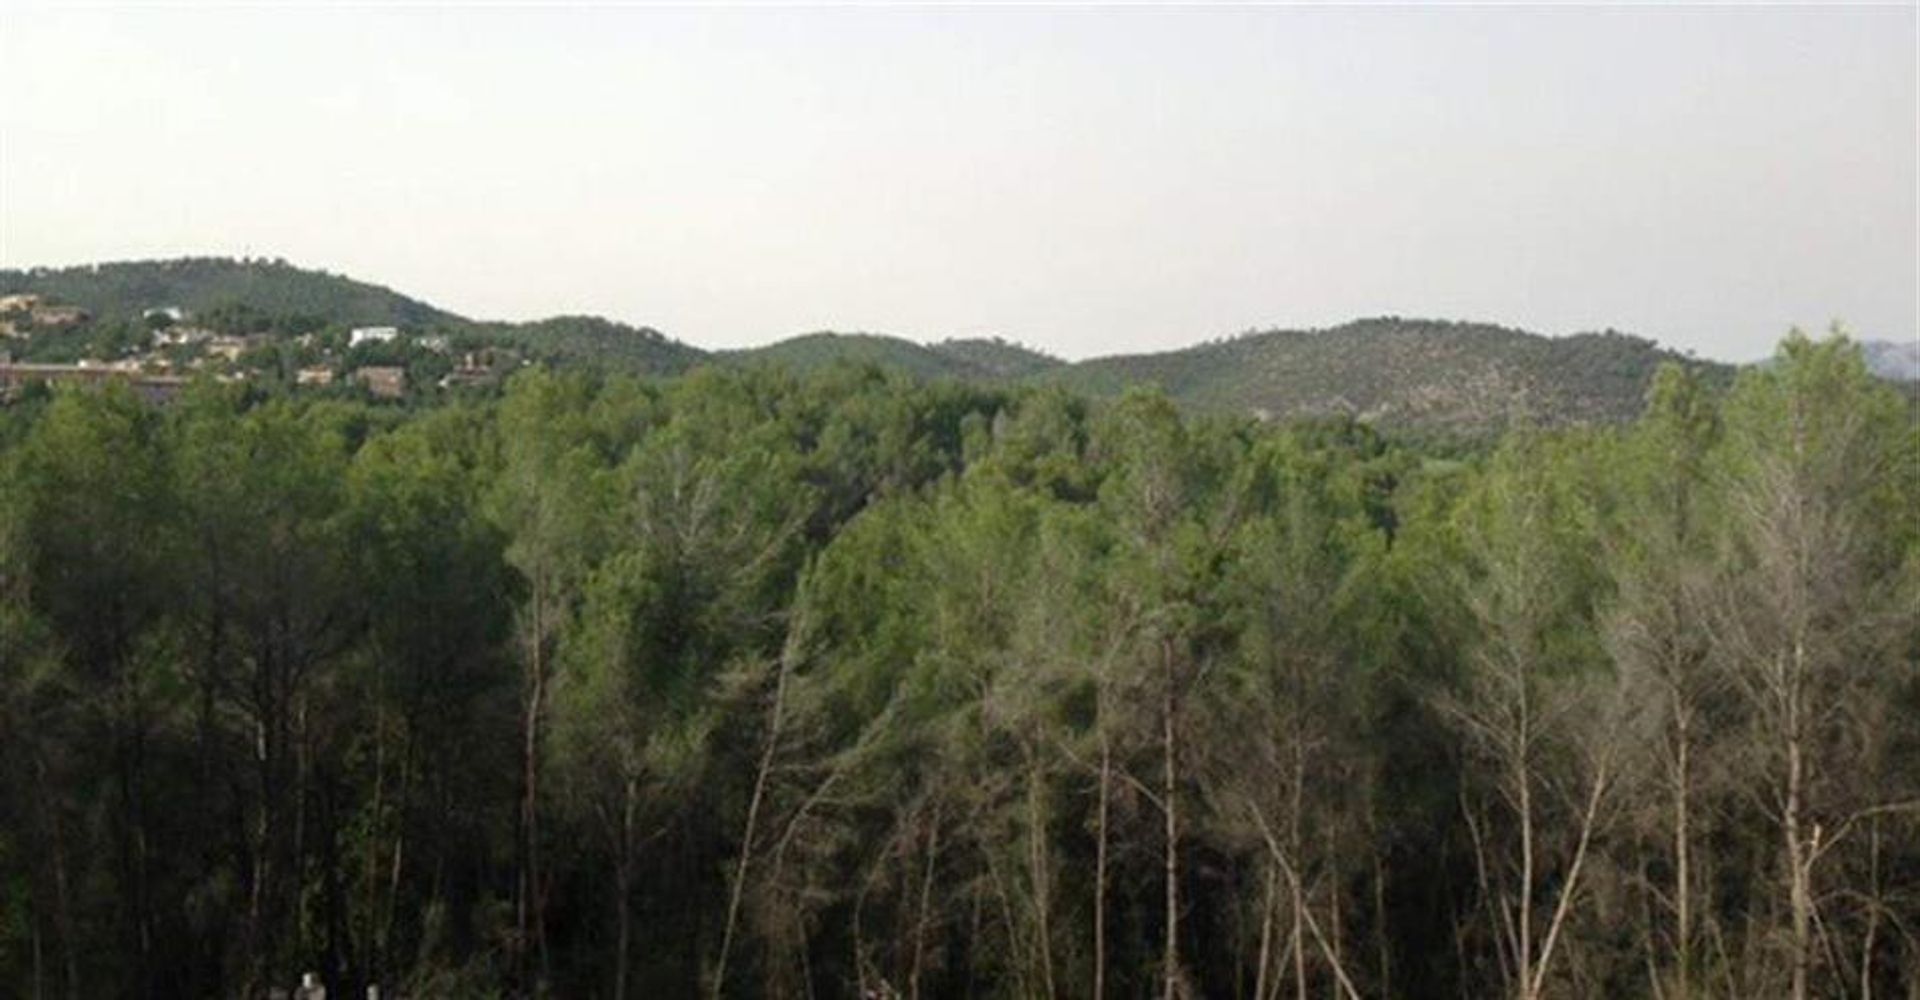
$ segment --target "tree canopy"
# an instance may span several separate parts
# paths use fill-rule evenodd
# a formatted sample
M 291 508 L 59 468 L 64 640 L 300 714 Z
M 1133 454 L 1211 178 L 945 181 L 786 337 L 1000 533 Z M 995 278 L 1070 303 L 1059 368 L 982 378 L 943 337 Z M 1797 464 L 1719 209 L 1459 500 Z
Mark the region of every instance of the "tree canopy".
M 1643 414 L 1625 426 L 1543 427 L 1518 412 L 1498 440 L 1439 453 L 1341 415 L 1277 422 L 1186 411 L 1159 390 L 1090 399 L 1056 386 L 922 381 L 873 366 L 702 368 L 657 381 L 527 367 L 497 393 L 404 410 L 201 383 L 163 407 L 113 385 L 28 394 L 0 411 L 0 993 L 24 996 L 260 996 L 315 972 L 337 995 L 524 996 L 1516 997 L 1909 996 L 1920 984 L 1920 432 L 1849 341 L 1795 336 L 1735 382 L 1673 364 L 1652 375 Z

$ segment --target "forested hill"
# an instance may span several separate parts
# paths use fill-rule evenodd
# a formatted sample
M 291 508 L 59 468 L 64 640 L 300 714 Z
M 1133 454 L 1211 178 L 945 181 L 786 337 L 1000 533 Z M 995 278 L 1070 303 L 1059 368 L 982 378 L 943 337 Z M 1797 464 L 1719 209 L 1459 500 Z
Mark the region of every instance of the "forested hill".
M 314 317 L 350 325 L 436 325 L 465 322 L 460 317 L 392 290 L 323 271 L 300 268 L 280 260 L 205 257 L 110 263 L 53 269 L 0 270 L 0 294 L 33 293 L 82 307 L 102 319 L 137 317 L 146 309 L 176 307 L 198 313 L 224 305 L 241 304 L 270 315 Z
M 491 323 L 478 325 L 478 331 L 554 357 L 594 362 L 616 370 L 662 375 L 680 374 L 712 357 L 706 352 L 671 338 L 651 327 L 634 327 L 597 316 L 561 316 L 524 323 Z
M 1166 353 L 1107 357 L 1076 364 L 1059 378 L 1081 391 L 1108 392 L 1142 382 L 1156 383 L 1177 398 L 1206 409 L 1261 412 L 1275 418 L 1347 414 L 1375 423 L 1462 428 L 1500 426 L 1516 415 L 1551 423 L 1618 422 L 1633 418 L 1641 408 L 1650 378 L 1664 360 L 1696 364 L 1715 382 L 1730 376 L 1729 367 L 1688 360 L 1645 339 L 1612 332 L 1553 338 L 1492 325 L 1382 317 L 1317 331 L 1268 331 Z
M 1003 380 L 1035 376 L 1067 367 L 1060 359 L 999 339 L 952 340 L 926 345 L 896 337 L 874 334 L 821 332 L 797 336 L 762 347 L 721 353 L 722 359 L 744 364 L 784 368 L 803 374 L 842 363 L 873 364 L 896 369 L 926 379 Z
M 1071 363 L 998 338 L 921 343 L 880 334 L 816 332 L 748 350 L 707 352 L 654 330 L 590 316 L 566 316 L 526 323 L 477 322 L 386 288 L 277 261 L 194 258 L 0 273 L 0 293 L 30 292 L 83 307 L 101 324 L 136 321 L 143 310 L 174 305 L 197 314 L 240 305 L 290 330 L 367 325 L 469 335 L 462 344 L 504 344 L 551 363 L 649 375 L 676 375 L 702 364 L 782 368 L 801 374 L 844 363 L 892 368 L 923 379 L 976 383 L 1058 383 L 1083 394 L 1110 395 L 1133 385 L 1155 385 L 1190 408 L 1283 419 L 1341 414 L 1384 426 L 1471 433 L 1505 425 L 1516 417 L 1553 425 L 1627 421 L 1640 411 L 1651 375 L 1663 360 L 1683 361 L 1717 385 L 1731 377 L 1731 367 L 1686 359 L 1647 339 L 1611 332 L 1552 338 L 1501 326 L 1392 317 L 1364 320 L 1325 330 L 1258 332 L 1163 353 L 1113 356 Z M 101 337 L 100 361 L 122 359 L 131 337 Z M 15 345 L 15 357 L 44 359 Z

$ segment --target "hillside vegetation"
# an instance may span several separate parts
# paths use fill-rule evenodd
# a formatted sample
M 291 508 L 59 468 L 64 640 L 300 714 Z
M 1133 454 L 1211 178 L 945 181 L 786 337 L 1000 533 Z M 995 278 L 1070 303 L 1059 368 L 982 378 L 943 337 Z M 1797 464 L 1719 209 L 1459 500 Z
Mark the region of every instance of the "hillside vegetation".
M 459 317 L 389 289 L 322 271 L 299 268 L 280 260 L 240 260 L 210 257 L 98 264 L 54 269 L 0 270 L 0 293 L 30 292 L 84 307 L 102 320 L 137 317 L 148 308 L 177 307 L 199 313 L 224 305 L 242 304 L 272 315 L 317 317 L 349 325 L 436 325 L 461 322 Z
M 720 353 L 719 359 L 736 363 L 786 369 L 800 375 L 842 364 L 871 364 L 898 370 L 924 379 L 1011 380 L 1060 369 L 1065 361 L 1000 339 L 959 339 L 925 345 L 894 336 L 862 333 L 822 332 L 801 335 L 760 347 Z
M 930 346 L 935 351 L 965 362 L 993 377 L 1012 378 L 1035 375 L 1063 368 L 1068 364 L 1057 357 L 997 338 L 950 339 Z
M 1259 413 L 1275 418 L 1345 415 L 1384 425 L 1419 425 L 1453 429 L 1498 426 L 1519 415 L 1550 424 L 1623 421 L 1638 413 L 1650 378 L 1661 362 L 1686 360 L 1648 340 L 1615 333 L 1589 334 L 1557 339 L 1491 325 L 1386 318 L 1361 321 L 1322 331 L 1268 331 L 1166 353 L 1099 358 L 1075 365 L 1054 377 L 1080 391 L 1110 393 L 1138 383 L 1156 384 L 1178 399 L 1208 409 Z M 1730 371 L 1722 366 L 1687 361 L 1721 379 Z
M 666 375 L 677 374 L 711 358 L 707 352 L 670 338 L 651 328 L 640 328 L 594 316 L 563 316 L 523 323 L 480 323 L 477 329 L 505 341 L 562 360 L 591 361 L 619 371 Z
M 1162 353 L 1110 356 L 1073 364 L 1000 339 L 952 340 L 928 344 L 871 333 L 811 333 L 753 349 L 709 353 L 654 330 L 590 316 L 566 316 L 524 323 L 482 322 L 453 314 L 376 285 L 273 261 L 196 259 L 0 272 L 0 292 L 29 291 L 86 307 L 104 322 L 125 321 L 147 308 L 172 305 L 199 312 L 243 306 L 265 316 L 301 318 L 282 327 L 310 329 L 316 319 L 340 326 L 380 324 L 469 335 L 468 343 L 504 344 L 545 362 L 656 376 L 679 374 L 704 363 L 780 369 L 802 375 L 839 365 L 874 365 L 925 379 L 982 383 L 1055 383 L 1080 393 L 1105 397 L 1136 385 L 1156 385 L 1178 402 L 1199 410 L 1282 419 L 1344 415 L 1384 427 L 1414 427 L 1444 433 L 1481 433 L 1519 418 L 1550 425 L 1622 422 L 1638 412 L 1653 372 L 1664 361 L 1676 361 L 1701 373 L 1709 384 L 1725 384 L 1732 368 L 1681 357 L 1647 339 L 1611 332 L 1552 338 L 1494 325 L 1394 318 L 1364 320 L 1325 330 L 1259 332 Z M 63 356 L 82 350 L 83 331 L 67 333 Z M 108 347 L 122 350 L 132 337 L 103 338 Z

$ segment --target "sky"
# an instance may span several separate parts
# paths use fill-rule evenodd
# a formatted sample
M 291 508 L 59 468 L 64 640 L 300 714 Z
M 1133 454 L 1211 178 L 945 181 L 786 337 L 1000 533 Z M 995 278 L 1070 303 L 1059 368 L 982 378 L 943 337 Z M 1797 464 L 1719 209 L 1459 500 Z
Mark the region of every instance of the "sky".
M 116 6 L 75 10 L 0 0 L 0 266 L 23 267 L 190 255 L 273 256 L 375 282 L 478 319 L 593 313 L 657 328 L 701 347 L 748 346 L 822 328 L 913 337 L 1000 336 L 1069 357 L 1169 349 L 1250 329 L 1318 327 L 1380 314 L 1482 320 L 1554 334 L 1614 327 L 1727 361 L 1763 357 L 1791 324 L 1905 341 L 1916 337 L 1916 15 L 1914 7 L 839 7 L 791 8 Z

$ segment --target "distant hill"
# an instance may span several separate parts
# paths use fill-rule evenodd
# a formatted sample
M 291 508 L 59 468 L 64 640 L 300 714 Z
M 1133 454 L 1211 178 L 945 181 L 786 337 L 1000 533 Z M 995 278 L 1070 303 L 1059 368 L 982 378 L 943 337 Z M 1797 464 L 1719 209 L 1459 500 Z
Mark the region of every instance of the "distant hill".
M 1496 426 L 1519 414 L 1551 424 L 1623 421 L 1641 412 L 1647 382 L 1661 363 L 1670 360 L 1696 365 L 1725 378 L 1732 370 L 1726 366 L 1690 360 L 1645 339 L 1612 332 L 1554 338 L 1487 324 L 1383 318 L 1355 322 L 1325 330 L 1260 332 L 1166 353 L 1107 357 L 1079 363 L 1048 377 L 1071 387 L 1099 394 L 1142 382 L 1160 385 L 1173 397 L 1207 409 L 1259 413 L 1273 419 L 1344 414 L 1376 423 L 1464 430 Z
M 1879 377 L 1906 382 L 1920 381 L 1920 340 L 1901 342 L 1878 340 L 1869 340 L 1861 343 L 1864 358 L 1870 370 Z
M 1000 339 L 961 339 L 929 344 L 869 333 L 812 333 L 754 349 L 709 353 L 653 330 L 590 316 L 561 316 L 522 324 L 471 320 L 380 286 L 279 261 L 190 258 L 66 268 L 0 271 L 0 293 L 33 292 L 87 308 L 101 321 L 134 317 L 148 307 L 177 306 L 196 312 L 236 303 L 274 317 L 314 317 L 334 326 L 387 325 L 473 334 L 553 362 L 644 374 L 673 375 L 703 363 L 782 367 L 805 372 L 840 363 L 875 364 L 929 379 L 1060 384 L 1089 394 L 1113 394 L 1135 384 L 1155 384 L 1191 407 L 1277 419 L 1344 414 L 1383 425 L 1470 432 L 1500 426 L 1517 415 L 1555 424 L 1624 421 L 1640 412 L 1646 385 L 1659 364 L 1670 359 L 1694 365 L 1719 378 L 1731 377 L 1731 367 L 1687 359 L 1643 338 L 1608 332 L 1553 338 L 1493 325 L 1389 317 L 1360 321 L 1324 330 L 1257 332 L 1162 353 L 1114 356 L 1073 363 Z M 1867 344 L 1870 359 L 1883 374 L 1920 369 L 1917 345 Z
M 594 316 L 564 316 L 523 323 L 476 323 L 473 329 L 557 359 L 590 361 L 621 370 L 663 375 L 679 374 L 711 357 L 707 352 L 670 338 L 653 328 L 639 328 Z
M 83 307 L 99 318 L 137 317 L 145 309 L 172 306 L 196 312 L 238 302 L 269 314 L 313 316 L 348 325 L 422 326 L 464 322 L 458 317 L 383 287 L 320 271 L 298 268 L 283 261 L 216 258 L 183 258 L 170 260 L 110 263 L 53 269 L 0 270 L 0 294 L 19 292 L 35 293 Z
M 1187 405 L 1224 412 L 1253 413 L 1276 419 L 1344 414 L 1385 425 L 1419 425 L 1454 431 L 1485 429 L 1522 415 L 1549 424 L 1614 422 L 1630 419 L 1641 411 L 1648 382 L 1661 362 L 1674 359 L 1730 376 L 1731 368 L 1684 358 L 1645 339 L 1612 332 L 1554 338 L 1486 324 L 1385 318 L 1361 321 L 1326 330 L 1258 332 L 1163 353 L 1113 356 L 1071 363 L 1000 340 L 961 340 L 926 345 L 884 335 L 815 333 L 720 356 L 726 362 L 783 367 L 802 372 L 842 362 L 879 364 L 922 377 L 1057 383 L 1092 395 L 1115 394 L 1132 385 L 1154 384 Z
M 859 333 L 820 332 L 798 336 L 761 347 L 720 353 L 720 359 L 734 363 L 784 368 L 801 374 L 840 363 L 873 364 L 893 368 L 927 379 L 989 380 L 1015 380 L 1058 368 L 1066 364 L 1059 359 L 998 339 L 949 340 L 928 346 L 893 336 Z
M 960 360 L 991 376 L 1011 379 L 1037 375 L 1065 367 L 1067 363 L 1057 357 L 997 338 L 977 338 L 948 340 L 931 345 L 932 350 Z
M 138 317 L 145 309 L 174 306 L 196 314 L 237 303 L 272 317 L 309 317 L 340 326 L 391 326 L 475 333 L 525 348 L 537 356 L 563 362 L 590 363 L 621 371 L 649 374 L 676 374 L 709 357 L 707 353 L 657 332 L 591 316 L 564 316 L 524 323 L 478 322 L 376 285 L 319 270 L 299 268 L 280 260 L 212 258 L 183 259 L 112 263 L 53 269 L 0 270 L 0 294 L 27 292 L 83 307 L 101 321 Z

